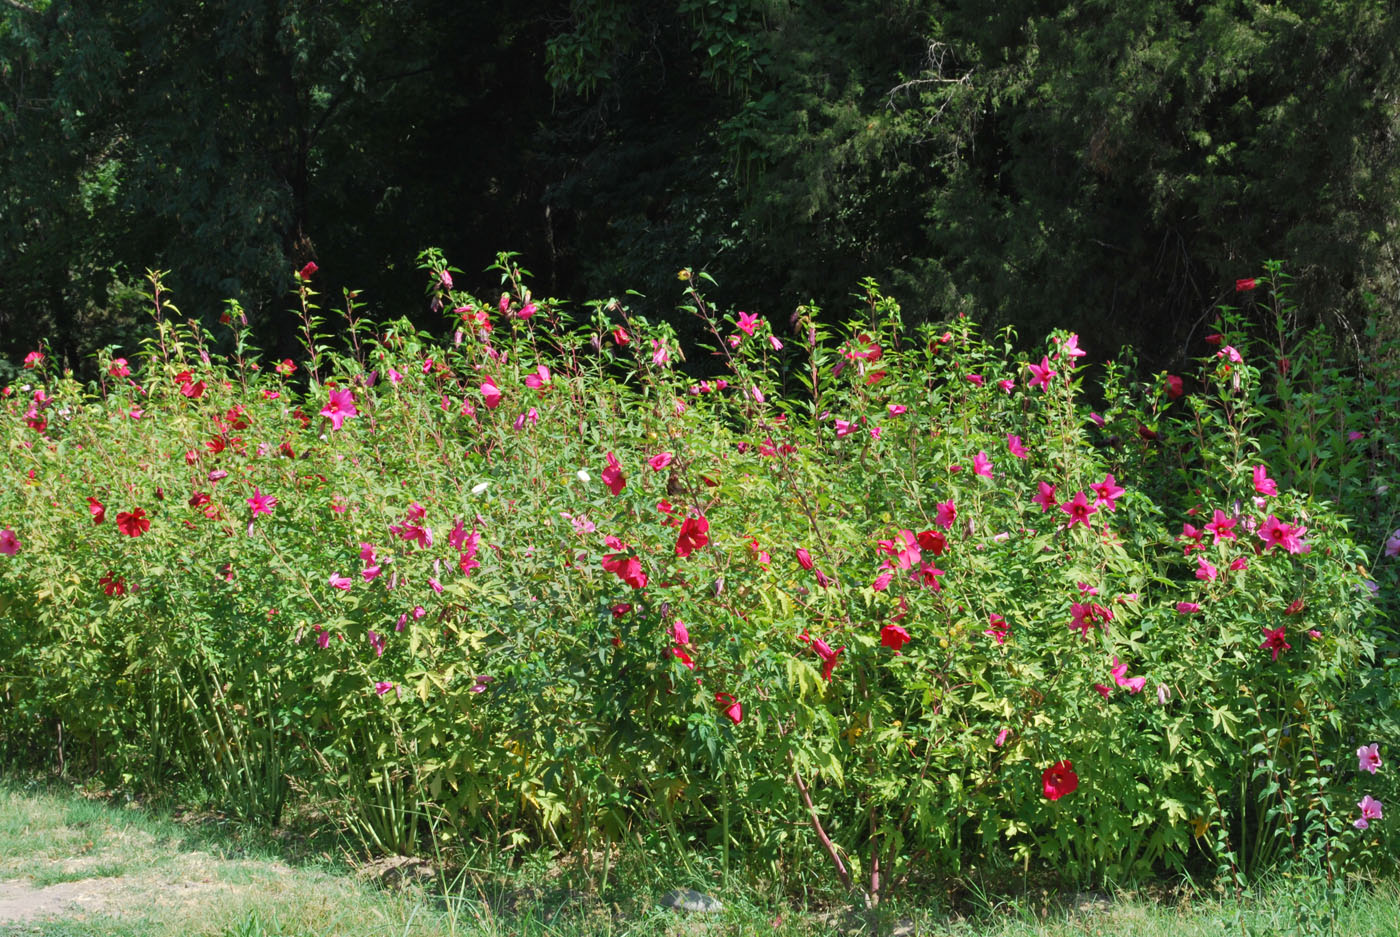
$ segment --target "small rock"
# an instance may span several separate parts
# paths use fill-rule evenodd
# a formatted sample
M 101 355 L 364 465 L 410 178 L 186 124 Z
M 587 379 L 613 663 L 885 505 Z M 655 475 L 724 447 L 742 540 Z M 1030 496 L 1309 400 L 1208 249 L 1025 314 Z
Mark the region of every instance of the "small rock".
M 719 900 L 691 889 L 686 888 L 672 890 L 661 897 L 660 902 L 663 906 L 675 910 L 703 913 L 713 913 L 723 911 L 723 905 Z

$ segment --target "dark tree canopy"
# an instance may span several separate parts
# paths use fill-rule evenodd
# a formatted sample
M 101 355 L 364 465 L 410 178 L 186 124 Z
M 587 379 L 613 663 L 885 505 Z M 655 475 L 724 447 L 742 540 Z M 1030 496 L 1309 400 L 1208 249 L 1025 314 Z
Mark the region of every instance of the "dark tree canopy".
M 183 313 L 213 323 L 228 296 L 244 304 L 269 345 L 290 345 L 282 314 L 291 270 L 315 258 L 327 292 L 361 287 L 378 313 L 422 315 L 412 258 L 430 244 L 473 273 L 503 248 L 522 251 L 542 293 L 582 299 L 640 289 L 648 311 L 666 313 L 680 266 L 708 269 L 720 283 L 719 300 L 780 319 L 809 299 L 839 316 L 860 277 L 878 277 L 917 315 L 938 319 L 962 311 L 1033 334 L 1060 324 L 1093 334 L 1100 349 L 1132 341 L 1159 362 L 1180 354 L 1206 312 L 1270 257 L 1285 260 L 1312 315 L 1355 323 L 1396 303 L 1394 225 L 1400 197 L 1400 17 L 1380 0 L 1047 2 L 720 0 L 529 0 L 513 5 L 420 0 L 101 0 L 6 0 L 0 11 L 0 354 L 16 358 L 45 336 L 72 363 L 106 343 L 127 341 L 144 312 L 129 293 L 147 267 L 165 268 Z

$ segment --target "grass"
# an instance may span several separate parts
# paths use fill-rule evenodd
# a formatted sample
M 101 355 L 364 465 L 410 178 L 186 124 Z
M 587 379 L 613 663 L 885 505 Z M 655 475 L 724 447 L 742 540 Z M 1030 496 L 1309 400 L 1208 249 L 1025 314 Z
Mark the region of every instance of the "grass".
M 321 841 L 277 837 L 211 818 L 176 820 L 136 806 L 91 799 L 70 789 L 0 781 L 0 935 L 7 937 L 174 937 L 179 934 L 218 937 L 595 937 L 741 937 L 812 937 L 816 935 L 888 933 L 945 937 L 1124 937 L 1214 937 L 1297 933 L 1294 895 L 1280 879 L 1242 903 L 1190 893 L 1170 903 L 1142 894 L 1056 896 L 1048 893 L 1003 900 L 983 897 L 978 908 L 955 916 L 920 904 L 896 905 L 879 921 L 845 913 L 804 910 L 752 888 L 708 889 L 727 904 L 723 914 L 684 916 L 660 907 L 656 899 L 671 885 L 699 884 L 640 859 L 620 862 L 608 887 L 593 890 L 573 866 L 526 860 L 510 874 L 470 873 L 396 889 L 369 884 Z M 1337 935 L 1400 937 L 1400 883 L 1391 881 L 1353 890 L 1339 909 Z M 16 921 L 12 913 L 16 897 L 37 903 L 38 913 Z

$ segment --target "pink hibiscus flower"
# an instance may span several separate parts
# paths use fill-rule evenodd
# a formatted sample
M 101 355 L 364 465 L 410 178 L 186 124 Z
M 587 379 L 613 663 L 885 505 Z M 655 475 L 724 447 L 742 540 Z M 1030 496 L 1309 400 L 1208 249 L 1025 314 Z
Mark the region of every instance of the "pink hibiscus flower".
M 1060 509 L 1070 517 L 1069 528 L 1079 523 L 1088 528 L 1088 520 L 1090 516 L 1097 512 L 1097 506 L 1089 503 L 1083 491 L 1079 491 L 1071 500 L 1060 505 Z
M 356 407 L 352 390 L 347 389 L 334 389 L 330 391 L 328 404 L 319 411 L 320 415 L 330 418 L 333 429 L 337 430 L 341 429 L 345 419 L 358 416 L 359 412 Z
M 620 465 L 615 456 L 612 452 L 607 452 L 606 457 L 606 465 L 601 474 L 602 480 L 613 495 L 618 495 L 626 485 L 626 481 Z
M 1274 515 L 1270 514 L 1259 530 L 1258 535 L 1266 544 L 1266 550 L 1271 550 L 1275 547 L 1281 547 L 1291 554 L 1308 553 L 1307 545 L 1301 539 L 1306 529 L 1279 521 Z
M 1051 368 L 1048 356 L 1043 356 L 1042 361 L 1039 365 L 1029 362 L 1028 367 L 1032 374 L 1029 386 L 1038 387 L 1044 391 L 1048 390 L 1050 379 L 1056 376 L 1057 372 Z

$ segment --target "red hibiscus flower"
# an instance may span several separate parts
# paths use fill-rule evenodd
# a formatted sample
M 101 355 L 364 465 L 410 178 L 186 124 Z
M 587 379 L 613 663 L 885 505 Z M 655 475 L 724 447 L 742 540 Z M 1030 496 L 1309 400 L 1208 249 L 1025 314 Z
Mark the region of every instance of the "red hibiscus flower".
M 1073 770 L 1071 761 L 1063 760 L 1052 765 L 1043 772 L 1042 779 L 1044 796 L 1048 799 L 1054 801 L 1076 790 L 1078 785 L 1078 776 Z
M 736 726 L 742 722 L 743 715 L 742 706 L 731 694 L 719 692 L 715 694 L 716 704 L 724 708 L 724 713 Z
M 606 465 L 601 474 L 603 482 L 614 496 L 618 495 L 626 485 L 626 481 L 620 465 L 613 453 L 609 452 L 606 455 Z
M 708 522 L 704 516 L 688 518 L 681 524 L 675 548 L 676 555 L 682 558 L 688 557 L 692 551 L 708 544 Z
M 119 512 L 115 521 L 119 530 L 124 534 L 131 537 L 139 537 L 148 531 L 150 527 L 150 522 L 142 508 L 138 507 L 131 512 Z
M 601 563 L 602 568 L 617 575 L 623 582 L 636 589 L 644 588 L 648 580 L 646 573 L 642 570 L 640 560 L 636 557 L 623 554 L 611 554 L 604 557 Z
M 883 626 L 881 633 L 881 644 L 899 654 L 903 645 L 911 640 L 908 630 L 899 625 L 891 623 Z
M 1285 626 L 1281 626 L 1275 629 L 1262 626 L 1261 630 L 1265 636 L 1265 641 L 1259 645 L 1260 649 L 1271 651 L 1271 661 L 1277 661 L 1280 652 L 1291 649 L 1291 645 L 1286 642 L 1285 633 Z

